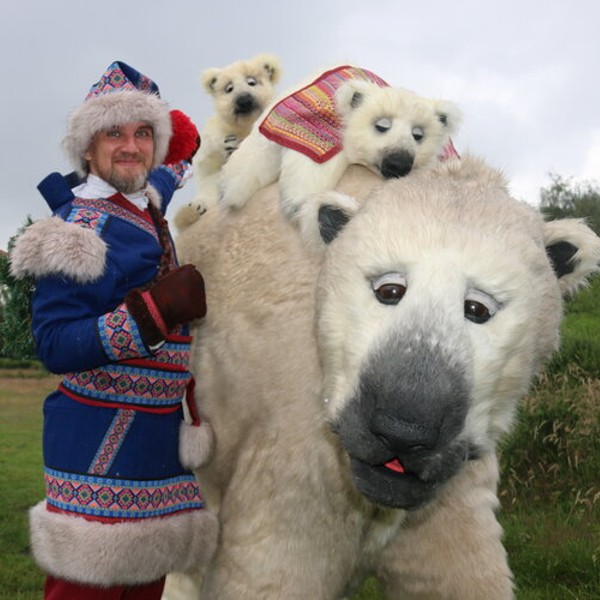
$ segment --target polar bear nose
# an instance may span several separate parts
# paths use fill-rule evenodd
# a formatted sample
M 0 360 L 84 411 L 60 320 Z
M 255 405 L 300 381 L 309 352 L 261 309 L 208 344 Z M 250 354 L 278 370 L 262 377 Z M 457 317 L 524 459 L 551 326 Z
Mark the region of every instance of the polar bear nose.
M 380 171 L 384 179 L 399 178 L 409 174 L 412 169 L 414 161 L 414 157 L 409 151 L 400 151 L 387 154 L 382 161 Z
M 391 450 L 400 455 L 407 453 L 431 450 L 435 447 L 439 437 L 439 431 L 437 427 L 402 419 L 395 415 L 391 415 L 381 410 L 376 410 L 372 416 L 368 428 Z
M 247 114 L 251 112 L 255 109 L 256 105 L 255 99 L 253 95 L 249 93 L 244 93 L 239 95 L 236 99 L 235 106 L 235 114 Z

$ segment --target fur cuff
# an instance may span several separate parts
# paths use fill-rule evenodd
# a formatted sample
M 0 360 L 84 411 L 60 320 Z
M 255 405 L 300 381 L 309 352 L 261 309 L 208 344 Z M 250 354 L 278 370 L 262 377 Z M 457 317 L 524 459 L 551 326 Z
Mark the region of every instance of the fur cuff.
M 187 469 L 192 470 L 199 468 L 209 460 L 214 444 L 214 435 L 211 425 L 206 421 L 202 421 L 199 426 L 189 424 L 183 421 L 180 427 L 179 440 L 179 456 L 182 466 Z
M 47 276 L 63 276 L 82 284 L 93 282 L 101 277 L 104 272 L 107 249 L 106 243 L 92 230 L 83 228 L 76 224 L 65 222 L 61 218 L 53 216 L 36 222 L 27 228 L 17 240 L 10 254 L 11 273 L 16 279 L 31 276 L 36 279 Z
M 43 500 L 30 510 L 30 528 L 32 548 L 35 560 L 45 572 L 59 578 L 96 586 L 133 585 L 152 582 L 172 571 L 186 571 L 199 568 L 210 561 L 216 547 L 218 528 L 217 517 L 206 510 L 197 510 L 163 518 L 112 524 L 104 524 L 85 520 L 84 518 L 46 511 L 46 504 Z

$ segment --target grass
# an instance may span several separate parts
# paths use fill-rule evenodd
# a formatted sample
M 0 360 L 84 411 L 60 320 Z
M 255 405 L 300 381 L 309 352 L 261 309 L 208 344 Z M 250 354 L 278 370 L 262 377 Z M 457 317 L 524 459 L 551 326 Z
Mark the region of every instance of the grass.
M 503 475 L 500 496 L 503 507 L 499 516 L 505 531 L 505 543 L 518 588 L 517 600 L 590 600 L 600 598 L 600 432 L 600 380 L 570 366 L 564 373 L 551 373 L 543 377 L 523 403 L 517 428 L 502 446 L 501 457 Z M 1 369 L 0 374 L 0 600 L 32 600 L 41 598 L 43 576 L 31 560 L 27 534 L 27 509 L 43 497 L 41 448 L 42 400 L 56 384 L 56 378 L 38 370 L 24 369 Z M 377 600 L 385 598 L 377 581 L 369 578 L 352 600 Z
M 27 525 L 27 509 L 44 497 L 42 473 L 41 440 L 42 422 L 42 401 L 46 394 L 56 386 L 56 378 L 38 371 L 4 370 L 0 372 L 0 565 L 0 600 L 31 600 L 41 598 L 43 576 L 30 558 Z
M 506 531 L 505 544 L 519 590 L 518 599 L 567 599 L 590 600 L 600 598 L 600 381 L 572 364 L 562 373 L 547 373 L 522 403 L 517 427 L 501 448 L 502 481 L 500 495 L 503 506 L 500 519 Z

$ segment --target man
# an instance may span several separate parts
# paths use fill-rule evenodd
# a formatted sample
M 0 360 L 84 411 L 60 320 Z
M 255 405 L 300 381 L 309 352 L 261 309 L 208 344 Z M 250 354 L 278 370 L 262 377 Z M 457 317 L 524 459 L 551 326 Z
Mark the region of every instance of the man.
M 190 397 L 188 321 L 205 316 L 204 280 L 191 264 L 179 268 L 163 212 L 176 186 L 182 183 L 182 165 L 163 166 L 172 136 L 171 115 L 154 82 L 122 62 L 114 62 L 71 116 L 63 146 L 83 182 L 70 190 L 56 173 L 41 187 L 56 215 L 33 224 L 18 240 L 11 256 L 13 274 L 36 277 L 33 305 L 33 327 L 38 355 L 50 371 L 65 374 L 57 390 L 46 399 L 44 407 L 44 451 L 46 499 L 30 510 L 31 539 L 34 558 L 46 573 L 45 599 L 160 599 L 167 572 L 202 567 L 214 552 L 217 530 L 216 518 L 205 509 L 200 490 L 189 469 L 197 466 L 190 458 L 202 459 L 199 450 L 209 444 L 209 430 L 195 418 L 191 426 L 183 422 L 183 400 Z M 196 445 L 187 449 L 179 443 L 180 430 L 186 443 Z M 179 454 L 188 457 L 184 468 Z

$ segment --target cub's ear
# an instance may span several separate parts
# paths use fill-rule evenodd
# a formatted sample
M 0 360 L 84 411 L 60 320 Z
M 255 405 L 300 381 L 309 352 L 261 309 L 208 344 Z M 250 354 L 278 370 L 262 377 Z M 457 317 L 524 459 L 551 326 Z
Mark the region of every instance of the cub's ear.
M 545 222 L 544 227 L 544 241 L 550 262 L 558 279 L 561 292 L 564 296 L 572 295 L 581 287 L 585 285 L 590 275 L 600 270 L 600 239 L 582 219 L 569 218 Z
M 209 68 L 204 71 L 201 76 L 201 81 L 202 85 L 206 92 L 211 95 L 215 95 L 219 76 L 222 70 L 218 68 Z
M 310 250 L 319 254 L 323 253 L 326 248 L 335 238 L 359 209 L 359 204 L 354 198 L 335 191 L 329 191 L 308 196 L 303 203 L 295 217 L 297 221 L 304 244 Z
M 462 121 L 462 112 L 459 107 L 455 103 L 448 100 L 434 100 L 434 110 L 439 120 L 447 130 L 448 134 L 454 134 L 458 129 Z
M 257 70 L 261 70 L 266 73 L 270 81 L 274 84 L 278 82 L 281 76 L 281 67 L 279 59 L 275 56 L 271 54 L 260 54 L 252 60 L 256 65 Z
M 339 114 L 343 117 L 347 115 L 354 109 L 360 106 L 374 84 L 365 81 L 357 80 L 349 80 L 339 87 L 335 94 L 335 103 Z

